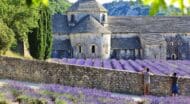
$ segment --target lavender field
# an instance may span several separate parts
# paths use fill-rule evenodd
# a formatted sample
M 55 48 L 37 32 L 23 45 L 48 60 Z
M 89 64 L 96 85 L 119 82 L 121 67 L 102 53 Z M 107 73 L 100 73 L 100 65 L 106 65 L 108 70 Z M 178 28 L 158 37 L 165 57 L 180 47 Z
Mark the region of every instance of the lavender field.
M 7 83 L 7 85 L 5 85 L 2 87 L 0 87 L 0 104 L 12 104 L 12 102 L 16 102 L 20 104 L 130 104 L 128 103 L 132 104 L 134 102 L 131 98 L 125 97 L 127 98 L 116 97 L 112 97 L 112 94 L 109 92 L 105 92 L 100 90 L 92 89 L 87 89 L 72 87 L 58 85 L 52 84 L 36 84 L 23 82 L 13 81 L 8 80 Z
M 181 60 L 170 61 L 162 60 L 118 60 L 112 59 L 108 60 L 94 59 L 70 59 L 65 58 L 61 59 L 53 59 L 54 62 L 57 62 L 63 64 L 68 64 L 84 66 L 91 67 L 95 67 L 109 69 L 116 70 L 120 70 L 132 72 L 138 72 L 142 71 L 144 66 L 149 68 L 150 70 L 153 74 L 162 75 L 170 75 L 175 72 L 180 76 L 189 77 L 190 77 L 190 61 L 184 60 L 183 61 Z
M 70 87 L 61 85 L 49 84 L 37 84 L 25 82 L 21 82 L 9 80 L 5 80 L 6 84 L 2 86 L 0 86 L 0 104 L 51 104 L 187 104 L 190 102 L 190 98 L 188 97 L 181 96 L 175 97 L 168 97 L 170 96 L 165 97 L 145 96 L 138 96 L 139 100 L 138 101 L 134 99 L 134 96 L 129 95 L 117 94 L 94 89 L 87 89 L 74 87 Z

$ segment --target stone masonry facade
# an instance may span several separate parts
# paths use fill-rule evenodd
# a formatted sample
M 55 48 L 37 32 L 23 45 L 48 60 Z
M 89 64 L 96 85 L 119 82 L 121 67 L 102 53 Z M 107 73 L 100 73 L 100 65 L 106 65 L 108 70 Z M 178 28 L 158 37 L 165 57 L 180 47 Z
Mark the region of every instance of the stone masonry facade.
M 86 67 L 70 65 L 66 65 L 41 61 L 28 60 L 13 58 L 4 57 L 0 57 L 0 78 L 3 79 L 10 79 L 24 81 L 28 81 L 40 83 L 56 83 L 65 85 L 70 86 L 82 87 L 87 88 L 94 88 L 107 91 L 124 93 L 131 94 L 136 94 L 140 95 L 143 94 L 143 78 L 142 74 L 137 73 L 133 73 L 125 71 L 121 71 L 97 68 Z M 162 76 L 155 75 L 151 76 L 151 82 L 150 93 L 153 95 L 170 95 L 171 93 L 171 78 L 168 76 Z M 190 78 L 180 78 L 179 80 L 180 94 L 190 96 Z
M 132 17 L 109 16 L 107 10 L 100 4 L 95 0 L 79 0 L 71 6 L 67 11 L 66 14 L 55 14 L 53 17 L 53 32 L 54 36 L 52 57 L 61 58 L 65 57 L 66 58 L 95 58 L 108 59 L 112 58 L 117 59 L 159 59 L 186 60 L 190 59 L 190 16 L 179 17 L 181 16 L 176 17 L 162 16 L 154 17 L 142 16 L 136 17 L 132 16 Z

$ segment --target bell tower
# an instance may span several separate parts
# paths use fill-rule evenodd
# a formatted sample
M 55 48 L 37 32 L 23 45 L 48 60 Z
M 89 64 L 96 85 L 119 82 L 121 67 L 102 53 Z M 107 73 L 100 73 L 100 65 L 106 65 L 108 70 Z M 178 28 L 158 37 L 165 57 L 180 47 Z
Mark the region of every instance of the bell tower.
M 107 25 L 107 16 L 108 14 L 106 9 L 100 4 L 95 0 L 79 0 L 71 6 L 67 11 L 67 17 L 69 22 L 69 26 L 75 26 L 75 24 L 76 24 L 84 18 L 85 16 L 90 15 L 98 20 L 100 24 L 101 23 L 104 27 L 106 23 Z

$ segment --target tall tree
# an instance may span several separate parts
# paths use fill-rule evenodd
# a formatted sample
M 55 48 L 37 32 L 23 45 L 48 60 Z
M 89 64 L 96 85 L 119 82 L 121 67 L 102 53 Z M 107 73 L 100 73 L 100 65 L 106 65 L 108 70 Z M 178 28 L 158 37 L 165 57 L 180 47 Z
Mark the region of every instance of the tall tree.
M 45 52 L 44 59 L 47 59 L 51 57 L 52 47 L 53 40 L 52 31 L 52 14 L 51 16 L 52 13 L 49 8 L 46 8 L 45 10 L 46 18 L 46 22 L 45 20 L 46 25 L 46 29 L 45 27 L 46 31 L 45 29 L 46 34 L 45 38 L 44 36 L 46 42 L 44 43 L 46 43 L 45 48 Z
M 43 8 L 40 11 L 40 18 L 38 22 L 38 28 L 33 29 L 33 30 L 29 36 L 29 40 L 30 52 L 31 54 L 34 58 L 42 60 L 50 58 L 52 49 L 52 30 L 52 16 L 50 15 L 57 13 L 64 13 L 71 4 L 66 0 L 50 0 L 48 7 L 46 4 L 45 7 L 42 3 L 42 5 L 39 6 L 38 4 L 36 5 L 33 1 L 30 5 L 30 7 L 33 3 L 36 6 L 40 7 L 41 6 Z M 38 3 L 40 3 L 39 1 Z
M 52 48 L 52 27 L 51 29 L 52 24 L 51 19 L 52 21 L 51 14 L 51 13 L 49 9 L 50 8 L 44 7 L 39 11 L 40 17 L 40 18 L 38 22 L 38 28 L 33 29 L 33 32 L 29 35 L 29 39 L 30 51 L 31 54 L 34 58 L 42 60 L 47 59 L 50 57 Z

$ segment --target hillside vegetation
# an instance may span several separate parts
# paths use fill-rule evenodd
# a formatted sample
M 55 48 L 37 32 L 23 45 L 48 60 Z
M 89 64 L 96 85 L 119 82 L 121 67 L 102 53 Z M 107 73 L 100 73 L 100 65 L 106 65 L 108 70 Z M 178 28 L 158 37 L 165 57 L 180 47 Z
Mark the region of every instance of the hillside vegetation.
M 50 0 L 49 5 L 45 7 L 46 6 L 41 5 L 37 6 L 31 5 L 30 6 L 26 5 L 26 4 L 25 0 L 14 0 L 14 2 L 10 0 L 1 0 L 0 3 L 0 27 L 4 28 L 1 28 L 0 37 L 0 55 L 7 55 L 7 51 L 13 51 L 8 53 L 15 53 L 21 56 L 26 55 L 24 54 L 29 52 L 25 52 L 25 49 L 30 50 L 30 45 L 32 45 L 27 42 L 30 41 L 29 36 L 31 37 L 30 33 L 34 33 L 34 29 L 40 28 L 40 22 L 38 21 L 46 21 L 47 19 L 51 22 L 51 18 L 48 14 L 43 17 L 42 16 L 43 13 L 41 11 L 48 11 L 49 14 L 52 15 L 56 13 L 64 13 L 70 5 L 70 3 L 66 0 Z M 44 43 L 42 44 L 48 44 L 49 48 L 45 47 L 45 53 L 42 54 L 46 54 L 44 58 L 45 59 L 49 57 L 51 53 L 51 49 L 52 41 L 51 36 L 52 38 L 52 32 L 51 28 L 48 28 L 47 32 L 40 35 L 44 35 L 45 36 L 38 36 L 41 38 L 32 38 L 33 42 L 40 40 L 47 40 L 47 43 L 42 42 Z M 46 27 L 52 27 L 51 23 L 48 23 L 47 23 Z M 39 44 L 38 48 L 42 48 L 44 50 Z M 45 35 L 46 33 L 47 35 L 46 37 Z M 29 51 L 32 52 L 34 52 L 33 51 Z M 35 35 L 37 34 L 32 34 Z M 31 36 L 34 37 L 36 36 Z
M 12 51 L 17 54 L 23 55 L 21 48 L 23 44 L 29 51 L 29 45 L 28 40 L 29 33 L 32 33 L 34 29 L 39 27 L 39 20 L 41 16 L 40 11 L 41 8 L 33 5 L 29 6 L 26 5 L 25 0 L 16 0 L 12 2 L 5 0 L 1 0 L 0 3 L 0 18 L 0 26 L 5 28 L 1 28 L 0 40 L 0 55 L 5 54 L 8 50 Z M 132 2 L 120 0 L 118 1 L 112 1 L 114 2 L 104 4 L 104 7 L 108 10 L 108 14 L 112 16 L 145 16 L 149 15 L 149 11 L 151 8 L 150 6 L 146 6 L 142 5 L 139 1 L 133 2 Z M 48 7 L 50 11 L 51 15 L 53 15 L 57 13 L 60 14 L 64 14 L 65 12 L 72 4 L 66 0 L 49 0 L 49 4 Z M 166 16 L 168 15 L 172 16 L 179 15 L 183 15 L 179 9 L 171 6 L 167 10 L 163 9 L 160 9 L 158 13 L 155 15 L 162 15 Z M 7 36 L 7 32 L 11 33 L 11 35 Z M 51 33 L 47 38 L 50 36 L 51 38 Z M 51 53 L 52 52 L 48 53 L 50 55 Z M 6 32 L 2 32 L 2 31 L 6 31 Z M 30 1 L 32 0 L 27 0 Z
M 149 12 L 151 8 L 150 6 L 146 6 L 141 3 L 137 1 L 136 2 L 132 2 L 120 0 L 121 1 L 116 1 L 109 3 L 104 4 L 104 6 L 108 11 L 109 15 L 114 16 L 148 16 L 149 14 Z M 180 11 L 181 10 L 177 8 L 172 6 L 169 6 L 168 9 L 161 9 L 154 15 L 158 16 L 162 15 L 163 16 L 175 16 L 182 15 L 184 14 Z

